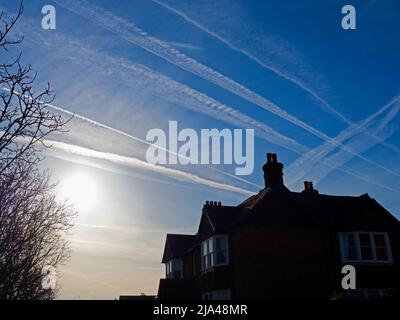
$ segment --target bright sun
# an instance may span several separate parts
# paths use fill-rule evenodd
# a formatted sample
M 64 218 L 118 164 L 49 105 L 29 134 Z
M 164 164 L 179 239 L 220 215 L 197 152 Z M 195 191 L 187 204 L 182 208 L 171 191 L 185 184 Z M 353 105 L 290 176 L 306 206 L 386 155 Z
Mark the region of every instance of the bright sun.
M 66 198 L 78 211 L 84 211 L 93 208 L 97 200 L 98 191 L 97 186 L 94 179 L 90 175 L 83 173 L 79 172 L 68 176 L 64 179 L 60 181 L 59 189 L 59 193 L 62 198 Z

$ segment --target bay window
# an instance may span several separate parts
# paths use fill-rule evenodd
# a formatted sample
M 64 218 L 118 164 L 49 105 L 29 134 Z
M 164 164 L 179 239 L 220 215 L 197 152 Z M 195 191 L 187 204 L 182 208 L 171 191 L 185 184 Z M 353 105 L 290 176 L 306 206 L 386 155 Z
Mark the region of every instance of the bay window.
M 178 279 L 182 278 L 183 266 L 183 264 L 182 259 L 170 259 L 166 264 L 166 278 L 169 279 Z
M 202 242 L 201 248 L 202 260 L 201 258 L 202 271 L 212 267 L 217 266 L 224 265 L 228 264 L 229 257 L 228 256 L 228 239 L 227 235 L 216 235 Z

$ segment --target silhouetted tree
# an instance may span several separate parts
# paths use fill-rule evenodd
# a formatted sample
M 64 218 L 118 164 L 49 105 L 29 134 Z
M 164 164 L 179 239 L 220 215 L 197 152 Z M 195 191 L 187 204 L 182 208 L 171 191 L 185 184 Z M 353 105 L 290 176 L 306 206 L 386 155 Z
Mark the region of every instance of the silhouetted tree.
M 40 154 L 39 147 L 51 147 L 45 143 L 45 137 L 53 132 L 60 131 L 66 122 L 60 116 L 55 114 L 48 105 L 54 99 L 49 85 L 39 93 L 34 92 L 33 86 L 36 76 L 32 71 L 30 65 L 24 66 L 21 62 L 21 54 L 11 63 L 4 62 L 0 63 L 0 299 L 53 299 L 57 291 L 52 282 L 47 282 L 48 273 L 69 257 L 69 249 L 66 234 L 72 225 L 72 218 L 76 215 L 73 209 L 65 203 L 59 203 L 56 199 L 54 192 L 55 185 L 50 182 L 50 172 L 39 169 L 39 164 L 43 159 Z M 10 33 L 23 12 L 22 3 L 16 16 L 7 20 L 1 12 L 0 18 L 0 50 L 8 50 L 8 47 L 18 45 L 23 39 L 10 40 Z

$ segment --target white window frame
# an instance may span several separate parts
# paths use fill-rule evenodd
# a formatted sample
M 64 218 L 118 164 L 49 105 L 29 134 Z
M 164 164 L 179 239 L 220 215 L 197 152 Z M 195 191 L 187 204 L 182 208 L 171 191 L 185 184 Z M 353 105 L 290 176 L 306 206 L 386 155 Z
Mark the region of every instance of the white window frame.
M 181 259 L 172 259 L 168 261 L 167 261 L 165 265 L 166 269 L 166 278 L 169 279 L 176 279 L 175 274 L 175 272 L 180 272 L 180 277 L 178 278 L 183 278 L 183 260 Z
M 203 293 L 202 296 L 202 300 L 231 300 L 231 290 L 227 289 L 223 290 L 220 290 L 208 292 Z
M 229 265 L 229 240 L 227 234 L 223 234 L 221 235 L 216 235 L 209 238 L 202 242 L 201 247 L 201 272 L 217 266 Z M 224 251 L 226 257 L 226 261 L 222 263 L 217 263 L 217 254 L 216 243 L 217 239 L 221 239 L 221 238 L 225 240 L 226 247 Z M 204 249 L 207 248 L 206 255 Z M 211 248 L 209 247 L 211 243 Z
M 340 251 L 341 255 L 341 259 L 343 263 L 371 264 L 393 264 L 393 258 L 391 249 L 389 235 L 385 232 L 379 232 L 357 231 L 353 231 L 351 232 L 339 232 L 338 236 L 339 236 Z M 356 253 L 357 259 L 346 259 L 345 246 L 343 236 L 347 234 L 350 234 L 354 236 Z M 360 234 L 368 234 L 370 238 L 371 247 L 372 255 L 372 259 L 362 259 L 361 251 L 360 238 Z M 386 253 L 387 259 L 385 260 L 379 260 L 377 257 L 377 252 L 375 242 L 374 235 L 383 235 L 385 240 Z

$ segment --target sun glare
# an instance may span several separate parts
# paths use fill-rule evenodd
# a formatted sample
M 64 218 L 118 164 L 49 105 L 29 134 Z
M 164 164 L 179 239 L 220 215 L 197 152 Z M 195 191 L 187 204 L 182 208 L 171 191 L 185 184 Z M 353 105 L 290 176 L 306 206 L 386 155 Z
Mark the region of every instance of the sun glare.
M 94 179 L 90 175 L 83 173 L 76 173 L 65 177 L 65 178 L 60 181 L 59 190 L 60 196 L 68 200 L 79 211 L 84 211 L 93 208 L 97 200 L 98 191 L 97 186 Z

